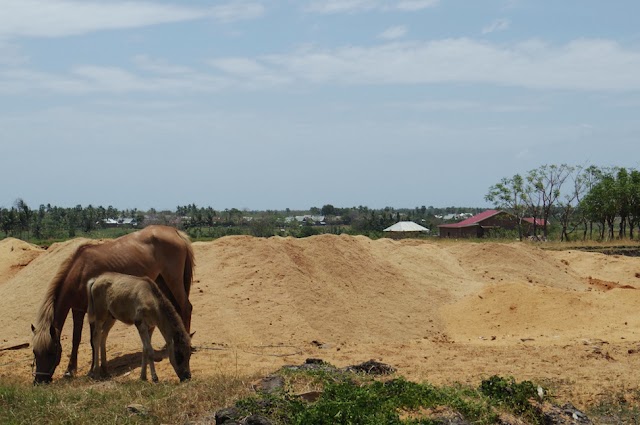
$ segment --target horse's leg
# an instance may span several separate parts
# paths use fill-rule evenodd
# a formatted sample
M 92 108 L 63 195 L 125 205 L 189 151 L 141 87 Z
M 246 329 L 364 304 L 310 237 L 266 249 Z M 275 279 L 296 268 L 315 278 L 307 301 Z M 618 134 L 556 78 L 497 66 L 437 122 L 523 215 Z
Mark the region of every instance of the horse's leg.
M 73 328 L 72 347 L 69 363 L 66 371 L 64 375 L 66 377 L 73 377 L 77 370 L 77 365 L 78 349 L 81 341 L 85 312 L 80 310 L 72 309 L 73 324 Z
M 151 339 L 149 333 L 149 327 L 143 322 L 136 322 L 136 326 L 140 335 L 143 347 L 141 378 L 141 380 L 147 380 L 146 367 L 148 363 L 150 369 L 153 382 L 158 382 L 158 378 L 155 370 L 154 359 L 154 352 L 153 348 L 151 344 Z
M 107 318 L 102 326 L 102 334 L 100 350 L 101 354 L 101 365 L 100 370 L 102 376 L 107 377 L 108 375 L 107 366 L 106 343 L 107 338 L 110 331 L 115 323 L 115 319 L 111 318 Z

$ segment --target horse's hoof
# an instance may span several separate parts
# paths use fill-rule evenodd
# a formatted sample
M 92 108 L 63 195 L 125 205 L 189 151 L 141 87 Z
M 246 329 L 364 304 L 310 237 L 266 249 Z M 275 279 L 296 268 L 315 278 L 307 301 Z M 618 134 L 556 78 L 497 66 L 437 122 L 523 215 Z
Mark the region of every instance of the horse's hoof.
M 74 373 L 73 373 L 70 371 L 66 371 L 63 376 L 65 378 L 70 379 L 74 377 Z
M 153 379 L 152 377 L 152 381 L 155 383 L 158 383 L 159 381 L 158 377 L 154 377 Z

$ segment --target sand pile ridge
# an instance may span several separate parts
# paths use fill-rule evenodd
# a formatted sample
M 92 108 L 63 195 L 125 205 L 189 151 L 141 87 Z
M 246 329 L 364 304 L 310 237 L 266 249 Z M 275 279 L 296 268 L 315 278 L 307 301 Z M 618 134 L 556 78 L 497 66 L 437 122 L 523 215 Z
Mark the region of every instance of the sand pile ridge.
M 201 348 L 193 357 L 194 372 L 204 374 L 231 368 L 240 372 L 269 371 L 283 364 L 301 362 L 307 357 L 322 357 L 340 366 L 374 358 L 395 365 L 404 376 L 437 382 L 476 381 L 492 373 L 512 375 L 520 379 L 561 377 L 569 393 L 579 387 L 578 399 L 599 393 L 598 383 L 610 376 L 608 383 L 631 385 L 640 379 L 640 355 L 632 355 L 640 345 L 640 291 L 631 288 L 640 287 L 638 259 L 574 251 L 548 251 L 528 243 L 445 243 L 432 240 L 372 240 L 363 236 L 323 235 L 301 239 L 274 237 L 268 239 L 245 236 L 226 237 L 214 241 L 193 243 L 197 267 L 192 290 L 194 345 Z M 12 240 L 0 241 L 0 346 L 30 340 L 30 327 L 48 284 L 62 262 L 86 239 L 75 239 L 43 250 Z M 110 337 L 111 356 L 139 351 L 139 340 L 134 329 L 116 325 Z M 0 375 L 16 373 L 29 377 L 30 350 L 12 352 L 0 350 L 0 363 L 13 366 L 0 368 Z M 70 346 L 71 320 L 67 321 L 63 334 L 63 369 Z M 86 326 L 79 367 L 88 367 L 88 342 Z M 595 352 L 592 341 L 607 341 Z M 594 278 L 612 285 L 594 285 Z M 29 252 L 27 260 L 14 252 Z M 154 336 L 155 345 L 163 342 Z

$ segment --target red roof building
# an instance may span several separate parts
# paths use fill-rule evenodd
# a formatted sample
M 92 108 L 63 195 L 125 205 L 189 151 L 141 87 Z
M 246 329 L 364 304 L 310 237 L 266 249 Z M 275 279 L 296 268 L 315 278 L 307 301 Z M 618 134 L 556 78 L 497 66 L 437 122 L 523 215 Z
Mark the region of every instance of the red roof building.
M 509 213 L 501 210 L 488 210 L 457 223 L 446 224 L 438 225 L 440 237 L 447 238 L 479 238 L 484 236 L 494 229 L 513 229 L 518 225 L 515 217 Z
M 487 210 L 483 212 L 457 223 L 446 224 L 438 225 L 440 238 L 479 238 L 490 235 L 500 229 L 509 230 L 516 230 L 518 224 L 517 217 L 505 211 L 499 210 Z M 532 227 L 534 222 L 534 218 L 523 218 L 523 234 L 528 234 Z M 544 224 L 544 220 L 537 218 L 535 221 L 537 226 L 541 228 Z

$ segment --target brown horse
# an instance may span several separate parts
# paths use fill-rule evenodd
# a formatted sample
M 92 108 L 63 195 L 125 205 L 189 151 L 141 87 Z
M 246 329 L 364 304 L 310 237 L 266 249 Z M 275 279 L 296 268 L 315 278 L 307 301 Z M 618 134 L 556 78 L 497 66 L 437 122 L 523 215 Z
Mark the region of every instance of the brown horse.
M 173 305 L 180 316 L 188 333 L 190 326 L 192 306 L 188 300 L 195 262 L 192 248 L 188 236 L 174 228 L 165 226 L 149 226 L 144 229 L 101 244 L 88 244 L 80 246 L 71 257 L 61 265 L 55 277 L 50 283 L 38 313 L 36 325 L 31 327 L 34 334 L 32 343 L 35 361 L 34 383 L 50 382 L 61 357 L 60 335 L 69 311 L 72 310 L 73 322 L 73 334 L 71 355 L 65 376 L 73 376 L 77 369 L 77 357 L 87 305 L 87 295 L 86 282 L 105 272 L 112 271 L 137 276 L 145 276 L 155 281 L 160 289 Z
M 92 339 L 93 357 L 92 368 L 89 375 L 94 378 L 99 378 L 107 375 L 106 342 L 109 332 L 116 320 L 130 325 L 134 324 L 138 330 L 143 346 L 141 372 L 141 380 L 147 380 L 147 365 L 149 365 L 153 382 L 158 382 L 154 364 L 154 352 L 151 343 L 150 331 L 157 326 L 166 341 L 170 362 L 181 382 L 191 378 L 189 362 L 191 354 L 190 338 L 180 317 L 173 306 L 161 292 L 153 281 L 147 277 L 138 277 L 111 272 L 103 274 L 87 283 L 88 301 L 88 314 L 89 322 L 92 326 Z

